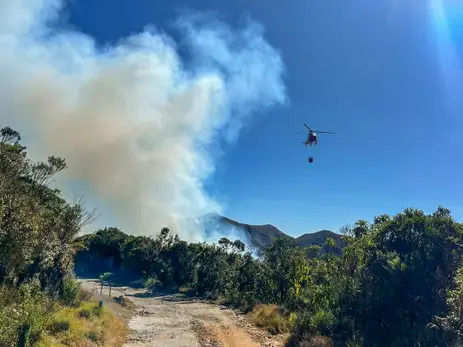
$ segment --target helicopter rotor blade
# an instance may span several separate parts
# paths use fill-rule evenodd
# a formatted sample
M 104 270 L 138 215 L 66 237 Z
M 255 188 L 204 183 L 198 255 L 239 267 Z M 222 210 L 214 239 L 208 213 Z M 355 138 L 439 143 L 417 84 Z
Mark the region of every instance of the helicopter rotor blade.
M 308 127 L 304 122 L 304 126 L 311 131 L 313 131 L 309 128 L 311 127 Z
M 336 134 L 332 132 L 320 131 L 316 131 L 316 130 L 313 132 L 319 133 L 334 134 Z

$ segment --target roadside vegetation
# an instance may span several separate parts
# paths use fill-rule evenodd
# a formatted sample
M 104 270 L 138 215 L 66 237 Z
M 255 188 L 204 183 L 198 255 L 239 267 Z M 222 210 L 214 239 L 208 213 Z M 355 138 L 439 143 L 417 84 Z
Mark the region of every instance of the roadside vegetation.
M 95 214 L 85 211 L 79 201 L 70 204 L 61 197 L 60 191 L 49 187 L 49 183 L 55 174 L 66 168 L 65 160 L 57 157 L 49 157 L 47 162 L 35 163 L 28 158 L 26 148 L 22 145 L 19 133 L 10 128 L 0 128 L 0 346 L 121 346 L 125 340 L 126 330 L 124 324 L 109 313 L 87 294 L 81 291 L 73 275 L 74 262 L 73 241 L 83 225 L 91 220 Z
M 106 271 L 110 263 L 116 280 L 143 284 L 153 291 L 171 289 L 210 299 L 216 299 L 247 312 L 251 321 L 273 333 L 292 332 L 290 344 L 303 346 L 318 345 L 353 346 L 452 346 L 462 344 L 463 273 L 461 260 L 463 253 L 463 227 L 453 220 L 449 210 L 440 207 L 433 213 L 428 215 L 417 209 L 407 209 L 394 216 L 382 215 L 375 218 L 371 224 L 360 220 L 354 226 L 344 228 L 343 237 L 346 244 L 340 255 L 330 252 L 334 241 L 329 238 L 323 247 L 296 248 L 285 239 L 278 239 L 257 258 L 246 252 L 241 242 L 224 239 L 213 245 L 202 243 L 186 243 L 165 228 L 154 238 L 128 235 L 115 228 L 108 228 L 80 238 L 79 242 L 86 246 L 77 255 L 77 269 L 83 273 L 91 268 L 100 274 Z
M 0 303 L 1 307 L 0 324 L 0 346 L 41 346 L 45 347 L 74 346 L 122 346 L 126 339 L 127 329 L 124 323 L 111 314 L 88 294 L 80 290 L 75 280 L 69 280 L 68 285 L 73 287 L 77 290 L 58 300 L 54 300 L 45 294 L 36 283 L 32 284 L 22 285 L 18 288 L 14 288 L 3 286 L 0 290 Z
M 287 333 L 291 331 L 293 327 L 294 321 L 296 316 L 293 312 L 292 315 L 276 305 L 272 304 L 257 304 L 248 315 L 251 321 L 257 326 L 265 329 L 273 334 Z

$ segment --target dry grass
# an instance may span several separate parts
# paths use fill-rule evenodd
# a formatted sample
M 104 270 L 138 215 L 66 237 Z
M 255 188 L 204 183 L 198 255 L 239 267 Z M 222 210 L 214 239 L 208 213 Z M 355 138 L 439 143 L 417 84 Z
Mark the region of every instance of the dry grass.
M 248 315 L 251 321 L 257 326 L 265 329 L 273 334 L 288 333 L 292 328 L 292 324 L 291 324 L 289 316 L 285 316 L 281 311 L 276 305 L 271 305 L 257 304 L 253 309 Z
M 79 300 L 84 301 L 91 301 L 93 298 L 93 296 L 91 292 L 82 288 L 80 288 L 79 293 Z
M 131 310 L 135 309 L 136 307 L 136 305 L 128 298 L 121 295 L 117 297 L 113 297 L 113 300 L 123 307 L 128 309 Z
M 43 347 L 80 346 L 84 347 L 103 346 L 121 346 L 125 343 L 127 334 L 127 328 L 123 322 L 109 312 L 104 308 L 99 308 L 97 302 L 84 301 L 77 308 L 64 307 L 60 307 L 54 314 L 46 330 L 42 335 L 38 346 Z
M 299 347 L 333 347 L 333 342 L 330 338 L 322 336 L 314 336 L 307 340 L 299 343 Z
M 190 288 L 189 288 L 185 286 L 182 286 L 178 288 L 178 292 L 182 294 L 189 294 L 190 292 Z

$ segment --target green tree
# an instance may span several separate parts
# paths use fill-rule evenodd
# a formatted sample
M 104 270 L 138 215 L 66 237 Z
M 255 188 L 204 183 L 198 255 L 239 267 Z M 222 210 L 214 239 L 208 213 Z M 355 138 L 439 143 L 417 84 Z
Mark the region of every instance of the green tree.
M 85 211 L 78 199 L 74 204 L 67 203 L 60 195 L 58 190 L 50 188 L 47 184 L 55 174 L 66 168 L 64 159 L 50 156 L 47 162 L 35 163 L 28 159 L 26 149 L 20 142 L 21 138 L 19 133 L 7 127 L 0 129 L 0 283 L 17 285 L 32 278 L 38 278 L 42 286 L 55 296 L 59 294 L 62 288 L 64 277 L 72 271 L 73 261 L 73 255 L 71 243 L 82 227 L 95 217 L 94 211 L 90 212 Z
M 289 291 L 291 287 L 291 280 L 287 278 L 292 266 L 292 254 L 294 247 L 288 239 L 281 238 L 274 241 L 266 251 L 264 257 L 265 261 L 272 270 L 272 278 L 275 285 L 274 294 L 276 302 L 282 304 L 288 299 Z

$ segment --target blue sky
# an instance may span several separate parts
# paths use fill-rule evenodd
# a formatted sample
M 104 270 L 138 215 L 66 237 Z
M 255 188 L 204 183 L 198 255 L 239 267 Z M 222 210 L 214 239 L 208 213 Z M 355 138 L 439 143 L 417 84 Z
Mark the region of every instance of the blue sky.
M 227 216 L 251 224 L 271 223 L 290 234 L 295 235 L 327 228 L 335 230 L 358 219 L 370 219 L 381 213 L 395 213 L 409 206 L 431 212 L 440 204 L 451 209 L 456 219 L 463 220 L 463 186 L 460 181 L 463 173 L 463 117 L 463 83 L 461 72 L 463 57 L 463 2 L 448 0 L 373 1 L 361 0 L 347 2 L 309 1 L 296 0 L 289 2 L 271 1 L 162 1 L 80 0 L 69 3 L 69 22 L 101 43 L 114 42 L 128 34 L 141 31 L 147 24 L 152 24 L 174 36 L 171 24 L 183 8 L 215 12 L 232 27 L 238 25 L 245 15 L 250 15 L 264 26 L 266 40 L 280 52 L 286 68 L 286 82 L 289 104 L 253 118 L 241 133 L 237 142 L 227 148 L 207 186 L 209 192 L 224 203 Z M 302 144 L 305 136 L 294 133 L 304 131 L 303 122 L 316 129 L 333 131 L 337 134 L 321 136 L 319 147 L 306 149 Z M 310 165 L 306 159 L 313 155 L 316 161 Z

